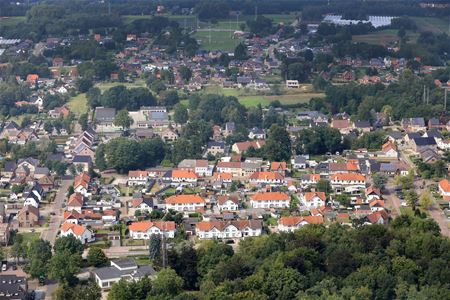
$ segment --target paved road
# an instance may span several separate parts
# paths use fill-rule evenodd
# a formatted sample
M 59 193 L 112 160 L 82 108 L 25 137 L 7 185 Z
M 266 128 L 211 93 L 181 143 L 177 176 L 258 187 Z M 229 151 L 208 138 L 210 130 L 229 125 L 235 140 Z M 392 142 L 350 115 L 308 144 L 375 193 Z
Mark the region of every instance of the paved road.
M 391 210 L 393 215 L 399 216 L 401 213 L 400 211 L 401 203 L 400 199 L 395 195 L 395 185 L 392 178 L 390 178 L 388 184 L 386 184 L 385 189 L 386 190 L 383 196 L 385 200 L 387 205 Z
M 50 218 L 49 227 L 41 233 L 41 238 L 49 241 L 53 245 L 56 239 L 58 231 L 63 220 L 63 214 L 62 205 L 66 197 L 69 186 L 73 183 L 73 179 L 65 179 L 61 181 L 61 185 L 55 197 L 54 203 L 53 203 L 51 211 L 56 214 Z

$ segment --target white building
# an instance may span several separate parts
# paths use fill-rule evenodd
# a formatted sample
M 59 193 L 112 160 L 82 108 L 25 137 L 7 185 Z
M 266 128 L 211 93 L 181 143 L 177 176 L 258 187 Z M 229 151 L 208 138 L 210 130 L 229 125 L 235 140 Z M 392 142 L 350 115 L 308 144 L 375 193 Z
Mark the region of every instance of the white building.
M 137 171 L 129 171 L 128 175 L 128 179 L 127 184 L 130 186 L 143 185 L 147 184 L 149 177 L 149 175 L 147 171 L 135 170 Z
M 324 205 L 326 200 L 326 196 L 324 192 L 306 192 L 301 194 L 300 195 L 300 200 L 302 205 L 309 209 L 314 208 L 318 208 Z
M 266 208 L 264 209 L 273 208 L 288 208 L 290 204 L 290 197 L 288 194 L 280 192 L 259 192 L 251 197 L 250 205 L 254 208 Z
M 139 222 L 135 222 L 129 225 L 129 233 L 131 238 L 140 240 L 141 239 L 145 239 L 149 240 L 152 235 L 161 235 L 164 233 L 167 238 L 174 238 L 176 229 L 175 228 L 175 222 L 171 221 L 166 222 L 162 221 L 143 221 Z
M 183 212 L 194 212 L 199 210 L 203 210 L 205 206 L 205 200 L 201 197 L 197 195 L 175 195 L 166 199 L 166 208 L 167 210 L 172 209 L 176 211 Z
M 95 239 L 94 235 L 90 230 L 85 227 L 81 225 L 66 222 L 61 225 L 61 234 L 60 232 L 61 237 L 72 235 L 76 237 L 83 244 L 84 244 L 95 241 Z
M 196 230 L 196 236 L 201 239 L 208 239 L 217 238 L 221 239 L 226 238 L 242 238 L 254 236 L 260 236 L 262 232 L 262 221 L 258 220 L 238 220 L 234 221 L 204 221 L 197 223 Z

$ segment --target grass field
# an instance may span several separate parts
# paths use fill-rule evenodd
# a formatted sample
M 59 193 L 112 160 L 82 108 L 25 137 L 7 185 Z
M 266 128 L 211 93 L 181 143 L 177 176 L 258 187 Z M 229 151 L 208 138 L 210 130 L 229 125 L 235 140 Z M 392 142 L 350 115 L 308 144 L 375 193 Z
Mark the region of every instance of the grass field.
M 418 28 L 418 31 L 422 32 L 425 31 L 429 31 L 435 33 L 448 33 L 449 27 L 448 23 L 448 19 L 441 18 L 425 17 L 413 17 L 411 18 L 415 21 Z
M 4 17 L 0 18 L 0 25 L 5 26 L 15 26 L 19 23 L 25 21 L 26 17 L 22 16 L 18 16 L 14 17 Z
M 96 85 L 96 87 L 97 87 L 103 92 L 106 90 L 116 86 L 122 85 L 128 88 L 146 87 L 145 82 L 140 80 L 137 81 L 133 83 L 114 82 L 103 82 Z
M 387 29 L 383 30 L 364 35 L 356 35 L 352 37 L 352 41 L 363 42 L 367 43 L 372 44 L 387 45 L 400 39 L 397 35 L 398 30 L 394 29 Z M 418 36 L 418 33 L 413 33 L 415 32 L 407 31 L 407 36 L 411 42 L 415 42 Z
M 200 44 L 200 47 L 205 50 L 223 50 L 230 51 L 234 49 L 241 41 L 240 39 L 233 39 L 230 35 L 230 31 L 211 31 L 211 42 L 209 39 L 210 31 L 198 31 L 192 35 L 197 39 Z
M 79 115 L 87 112 L 87 102 L 86 95 L 85 93 L 81 93 L 74 97 L 73 97 L 69 100 L 68 105 L 69 108 L 74 114 Z
M 201 93 L 206 94 L 218 94 L 226 96 L 233 96 L 238 98 L 239 102 L 248 107 L 252 106 L 256 106 L 259 104 L 264 107 L 269 106 L 272 101 L 278 100 L 284 105 L 289 105 L 301 103 L 307 103 L 311 98 L 318 97 L 322 97 L 325 95 L 322 93 L 313 93 L 308 85 L 304 89 L 292 90 L 285 91 L 285 94 L 281 95 L 258 95 L 251 91 L 243 89 L 227 88 L 223 88 L 219 86 L 209 86 L 201 91 Z M 187 100 L 185 104 L 187 105 Z

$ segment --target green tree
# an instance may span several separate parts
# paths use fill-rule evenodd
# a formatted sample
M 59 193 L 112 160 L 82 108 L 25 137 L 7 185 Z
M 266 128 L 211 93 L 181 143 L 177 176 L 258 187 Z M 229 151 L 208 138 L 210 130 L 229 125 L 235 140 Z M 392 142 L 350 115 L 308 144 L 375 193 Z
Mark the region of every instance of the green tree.
M 289 135 L 285 128 L 280 126 L 274 123 L 270 128 L 268 138 L 265 146 L 264 147 L 264 151 L 267 157 L 271 161 L 288 161 L 291 156 L 291 143 Z
M 234 58 L 237 60 L 246 60 L 248 57 L 247 48 L 243 43 L 239 43 L 241 44 L 237 45 L 234 51 Z
M 133 123 L 133 119 L 130 117 L 129 112 L 125 109 L 121 110 L 116 114 L 114 121 L 114 125 L 117 126 L 122 127 L 123 130 L 128 130 Z
M 93 83 L 91 79 L 87 78 L 81 78 L 76 81 L 76 86 L 79 92 L 82 93 L 86 93 L 89 89 L 93 87 Z
M 154 261 L 158 259 L 159 259 L 161 250 L 161 236 L 159 235 L 152 234 L 150 238 L 149 247 L 149 258 Z
M 78 123 L 81 127 L 81 128 L 83 131 L 87 129 L 88 127 L 88 114 L 86 113 L 84 113 L 79 116 Z
M 55 253 L 58 253 L 62 252 L 67 251 L 72 254 L 77 254 L 81 255 L 84 251 L 84 247 L 82 243 L 76 237 L 72 235 L 67 235 L 69 236 L 59 237 L 59 238 L 55 240 L 54 249 Z
M 31 243 L 28 249 L 27 258 L 28 256 L 29 261 L 26 267 L 27 273 L 29 273 L 32 278 L 46 278 L 48 263 L 52 256 L 51 247 L 50 242 L 39 239 L 32 242 Z
M 429 209 L 434 205 L 434 201 L 432 196 L 429 190 L 424 190 L 420 196 L 419 201 L 419 205 L 424 209 Z
M 102 267 L 107 266 L 109 261 L 102 249 L 98 247 L 90 247 L 88 253 L 87 257 L 87 261 L 90 266 L 98 267 Z
M 153 284 L 152 293 L 153 295 L 158 296 L 172 297 L 177 295 L 182 292 L 183 284 L 183 279 L 179 276 L 177 274 L 173 269 L 168 268 L 162 270 L 158 272 L 155 278 L 152 283 Z
M 388 182 L 388 178 L 386 175 L 379 173 L 377 173 L 372 176 L 374 187 L 381 190 L 385 188 L 384 187 L 387 183 Z
M 179 103 L 175 106 L 174 111 L 174 121 L 179 124 L 185 124 L 188 120 L 188 113 L 187 109 L 183 104 Z
M 179 69 L 179 72 L 182 78 L 185 82 L 187 82 L 191 79 L 192 75 L 192 73 L 191 69 L 185 66 L 181 66 Z
M 49 277 L 58 281 L 62 283 L 73 284 L 76 280 L 75 274 L 80 270 L 81 262 L 81 255 L 78 253 L 71 253 L 68 249 L 64 249 L 64 250 L 60 252 L 56 252 L 49 262 L 48 269 Z
M 327 193 L 331 192 L 331 185 L 329 181 L 324 179 L 320 179 L 318 183 L 317 182 L 317 187 L 316 187 L 318 191 Z

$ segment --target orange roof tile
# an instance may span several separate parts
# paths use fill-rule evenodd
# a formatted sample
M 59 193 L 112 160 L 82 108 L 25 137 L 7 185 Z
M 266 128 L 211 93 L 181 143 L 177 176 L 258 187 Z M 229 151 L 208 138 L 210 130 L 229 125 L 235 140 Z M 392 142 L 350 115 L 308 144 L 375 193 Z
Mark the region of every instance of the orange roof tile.
M 67 206 L 77 206 L 82 207 L 84 203 L 84 201 L 83 196 L 79 193 L 73 193 L 69 198 L 68 203 L 67 201 Z
M 82 187 L 87 188 L 90 181 L 90 176 L 86 173 L 83 172 L 76 176 L 74 180 L 74 186 L 75 190 L 78 186 L 84 186 Z
M 62 232 L 66 232 L 70 230 L 72 231 L 74 235 L 79 236 L 80 236 L 84 233 L 86 229 L 84 226 L 76 224 L 66 222 L 61 225 L 61 230 Z
M 324 222 L 323 217 L 321 216 L 286 216 L 280 218 L 278 223 L 284 226 L 290 227 L 295 226 L 300 223 L 304 221 L 310 224 L 323 224 Z
M 309 202 L 310 201 L 315 197 L 319 197 L 322 201 L 324 201 L 326 200 L 326 196 L 324 192 L 306 192 L 304 195 L 305 200 Z
M 280 192 L 259 192 L 257 193 L 251 197 L 253 201 L 259 201 L 278 200 L 290 200 L 290 198 L 288 194 Z
M 174 195 L 166 199 L 166 204 L 180 204 L 195 203 L 204 204 L 205 202 L 205 200 L 201 197 L 197 195 Z
M 218 180 L 231 180 L 233 176 L 232 175 L 231 173 L 225 173 L 227 172 L 222 173 L 218 172 L 215 172 L 213 177 Z
M 450 191 L 450 184 L 449 180 L 445 179 L 444 179 L 439 182 L 439 186 L 445 193 L 449 193 Z
M 261 172 L 257 171 L 259 172 L 255 172 L 248 178 L 251 180 L 283 180 L 284 178 L 285 177 L 281 174 L 276 172 L 272 172 L 266 171 Z
M 182 178 L 197 179 L 198 177 L 196 173 L 191 171 L 185 170 L 173 170 L 172 173 L 172 178 Z
M 273 171 L 285 171 L 286 169 L 286 162 L 272 162 L 271 165 L 270 169 Z
M 346 181 L 365 181 L 365 176 L 361 174 L 347 173 L 339 173 L 331 176 L 332 181 L 333 180 Z
M 129 171 L 128 176 L 129 177 L 148 177 L 149 174 L 148 171 L 136 170 L 134 171 Z
M 128 227 L 130 231 L 134 231 L 145 232 L 147 231 L 154 226 L 161 230 L 164 230 L 171 231 L 175 230 L 175 222 L 171 221 L 163 222 L 165 221 L 142 221 L 140 222 L 134 222 L 130 225 Z

